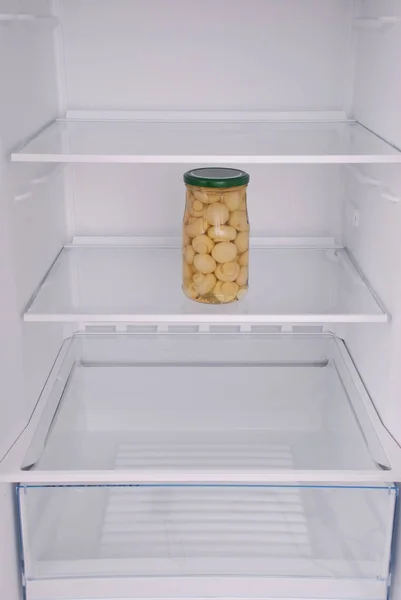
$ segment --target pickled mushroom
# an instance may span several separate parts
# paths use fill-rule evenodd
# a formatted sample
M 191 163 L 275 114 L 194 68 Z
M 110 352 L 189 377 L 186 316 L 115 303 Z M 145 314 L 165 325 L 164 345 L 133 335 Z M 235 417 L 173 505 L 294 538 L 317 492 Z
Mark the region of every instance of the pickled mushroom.
M 222 201 L 227 207 L 230 211 L 234 211 L 240 208 L 242 200 L 242 195 L 240 190 L 234 190 L 236 191 L 225 192 L 223 196 Z
M 246 212 L 242 210 L 236 210 L 230 214 L 229 221 L 229 225 L 235 228 L 236 230 L 241 232 L 249 230 L 249 224 L 248 224 Z
M 226 263 L 234 260 L 237 255 L 237 248 L 235 244 L 231 242 L 220 242 L 215 245 L 212 251 L 212 255 L 215 260 L 219 263 Z
M 240 267 L 240 272 L 237 278 L 236 277 L 236 282 L 239 286 L 243 286 L 247 284 L 248 278 L 248 267 L 244 266 L 242 267 Z
M 213 289 L 214 295 L 222 302 L 229 302 L 235 299 L 239 289 L 239 286 L 234 282 L 224 282 L 218 281 Z
M 229 217 L 229 212 L 227 207 L 223 204 L 219 203 L 215 203 L 208 206 L 206 210 L 206 220 L 210 225 L 215 226 L 224 225 L 228 221 Z
M 207 232 L 208 236 L 216 242 L 223 241 L 231 241 L 236 238 L 237 232 L 233 227 L 225 225 L 215 226 L 209 228 Z
M 184 281 L 183 287 L 185 294 L 189 297 L 193 299 L 195 299 L 198 297 L 198 293 L 192 281 L 188 282 Z
M 186 227 L 185 232 L 190 238 L 193 238 L 197 236 L 197 235 L 201 235 L 205 233 L 207 229 L 207 224 L 203 218 L 195 218 L 194 220 L 190 221 Z
M 193 260 L 195 255 L 195 251 L 193 247 L 189 245 L 185 247 L 183 251 L 183 255 L 186 262 L 189 265 L 193 264 Z
M 237 299 L 239 300 L 244 297 L 247 291 L 247 287 L 240 287 L 237 293 Z
M 183 261 L 183 278 L 189 280 L 193 279 L 192 278 L 192 270 L 190 266 L 187 262 Z
M 200 294 L 207 294 L 214 286 L 216 282 L 216 276 L 212 273 L 205 274 L 201 273 L 196 273 L 193 277 L 193 281 L 196 291 Z
M 242 266 L 248 266 L 249 260 L 249 252 L 247 249 L 247 251 L 240 255 L 238 261 L 241 267 Z
M 203 216 L 204 206 L 199 200 L 194 200 L 191 204 L 189 208 L 189 211 L 191 215 L 197 217 L 201 217 Z
M 194 265 L 197 270 L 201 273 L 207 274 L 215 271 L 217 265 L 214 259 L 208 254 L 196 254 L 194 258 Z
M 238 253 L 241 254 L 248 250 L 249 246 L 249 233 L 246 231 L 242 232 L 239 232 L 237 236 L 236 235 L 235 243 L 238 249 Z
M 221 197 L 221 192 L 217 191 L 215 191 L 211 192 L 200 189 L 196 189 L 192 191 L 195 198 L 204 204 L 211 204 L 219 201 Z
M 234 262 L 223 263 L 225 264 L 219 264 L 216 269 L 215 274 L 218 279 L 225 282 L 231 282 L 237 280 L 240 274 L 241 268 L 238 263 L 233 261 Z
M 211 252 L 214 246 L 214 242 L 206 235 L 200 235 L 195 237 L 192 241 L 192 246 L 193 250 L 200 254 L 207 254 Z

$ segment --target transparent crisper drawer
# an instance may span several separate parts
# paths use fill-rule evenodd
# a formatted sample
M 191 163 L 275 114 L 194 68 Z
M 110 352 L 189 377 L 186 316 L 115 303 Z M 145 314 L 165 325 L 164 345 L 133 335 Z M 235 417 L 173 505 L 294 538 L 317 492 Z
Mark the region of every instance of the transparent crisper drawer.
M 238 592 L 241 578 L 248 581 L 249 595 L 257 591 L 266 597 L 276 594 L 291 596 L 296 589 L 301 596 L 307 581 L 310 598 L 319 593 L 315 580 L 330 579 L 339 598 L 352 592 L 352 597 L 385 597 L 390 560 L 391 541 L 396 490 L 392 485 L 340 487 L 335 485 L 319 486 L 162 486 L 98 485 L 94 486 L 24 486 L 19 488 L 20 511 L 27 584 L 39 598 L 44 589 L 51 590 L 55 580 L 62 580 L 63 597 L 72 597 L 80 585 L 92 597 L 90 584 L 82 580 L 94 580 L 95 587 L 103 578 L 122 578 L 124 590 L 133 579 L 133 597 L 141 596 L 153 578 L 166 582 L 165 595 L 172 581 L 183 581 L 184 587 L 203 579 L 216 586 L 219 581 L 227 594 Z
M 51 483 L 133 483 L 243 483 L 346 482 L 385 482 L 395 480 L 392 457 L 387 448 L 383 428 L 342 341 L 331 335 L 273 334 L 167 334 L 78 335 L 67 342 L 53 374 L 54 383 L 25 456 L 19 481 Z

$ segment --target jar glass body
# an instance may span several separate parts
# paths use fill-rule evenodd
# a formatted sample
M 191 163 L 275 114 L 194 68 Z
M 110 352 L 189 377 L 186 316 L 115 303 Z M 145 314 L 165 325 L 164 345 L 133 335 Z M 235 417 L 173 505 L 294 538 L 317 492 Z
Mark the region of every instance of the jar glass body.
M 183 223 L 183 291 L 190 298 L 197 301 L 212 304 L 218 304 L 239 301 L 246 293 L 248 288 L 249 228 L 246 193 L 247 185 L 225 188 L 198 187 L 186 184 L 186 202 Z

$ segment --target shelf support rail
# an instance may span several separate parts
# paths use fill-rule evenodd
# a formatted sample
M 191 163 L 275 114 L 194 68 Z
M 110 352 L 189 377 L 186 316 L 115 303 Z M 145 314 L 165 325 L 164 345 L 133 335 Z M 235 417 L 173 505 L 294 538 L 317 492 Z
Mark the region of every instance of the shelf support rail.
M 401 22 L 401 17 L 393 16 L 383 16 L 379 17 L 358 17 L 353 19 L 353 26 L 358 29 L 381 29 L 386 28 L 390 26 L 395 25 Z
M 14 194 L 14 201 L 19 202 L 23 201 L 31 197 L 35 192 L 37 187 L 42 185 L 46 183 L 51 179 L 59 174 L 63 170 L 64 166 L 63 164 L 58 164 L 53 166 L 46 172 L 41 175 L 36 177 L 32 177 L 29 181 L 28 185 L 29 185 L 28 189 L 19 194 Z
M 372 187 L 377 188 L 380 195 L 384 200 L 389 201 L 393 203 L 399 203 L 401 200 L 400 196 L 394 194 L 390 188 L 382 183 L 381 181 L 375 178 L 370 177 L 362 173 L 356 166 L 352 165 L 346 165 L 347 170 L 352 173 L 355 178 L 359 183 L 363 185 Z
M 57 26 L 59 22 L 56 16 L 44 16 L 32 14 L 24 13 L 0 13 L 0 25 L 5 25 L 15 23 L 20 23 L 36 25 L 42 25 L 49 26 L 52 28 Z

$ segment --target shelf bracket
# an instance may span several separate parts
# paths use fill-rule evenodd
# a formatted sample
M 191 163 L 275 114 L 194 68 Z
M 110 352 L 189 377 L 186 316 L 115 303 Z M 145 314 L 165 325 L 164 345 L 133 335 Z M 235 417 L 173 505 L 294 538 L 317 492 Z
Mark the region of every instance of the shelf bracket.
M 29 183 L 35 186 L 38 185 L 45 183 L 55 176 L 60 173 L 61 170 L 63 170 L 64 166 L 63 164 L 58 164 L 56 165 L 51 167 L 48 171 L 44 173 L 40 176 L 31 178 Z
M 385 185 L 379 180 L 375 178 L 370 177 L 362 173 L 358 168 L 353 165 L 346 165 L 347 170 L 352 173 L 355 178 L 360 184 L 372 187 L 377 188 L 380 195 L 384 200 L 389 201 L 393 203 L 399 203 L 401 200 L 401 198 L 392 192 L 392 190 Z
M 43 16 L 31 14 L 23 13 L 0 13 L 0 25 L 6 25 L 18 23 L 22 24 L 33 25 L 47 26 L 53 29 L 55 27 L 59 24 L 57 17 L 53 16 Z
M 362 17 L 353 19 L 353 24 L 354 28 L 361 29 L 368 29 L 372 30 L 383 29 L 401 22 L 401 18 L 396 16 L 384 16 L 380 17 Z
M 46 183 L 61 172 L 65 166 L 61 164 L 56 164 L 58 165 L 53 166 L 40 176 L 34 177 L 29 180 L 27 189 L 21 193 L 14 195 L 14 201 L 17 202 L 23 201 L 31 197 L 35 192 L 35 188 Z

